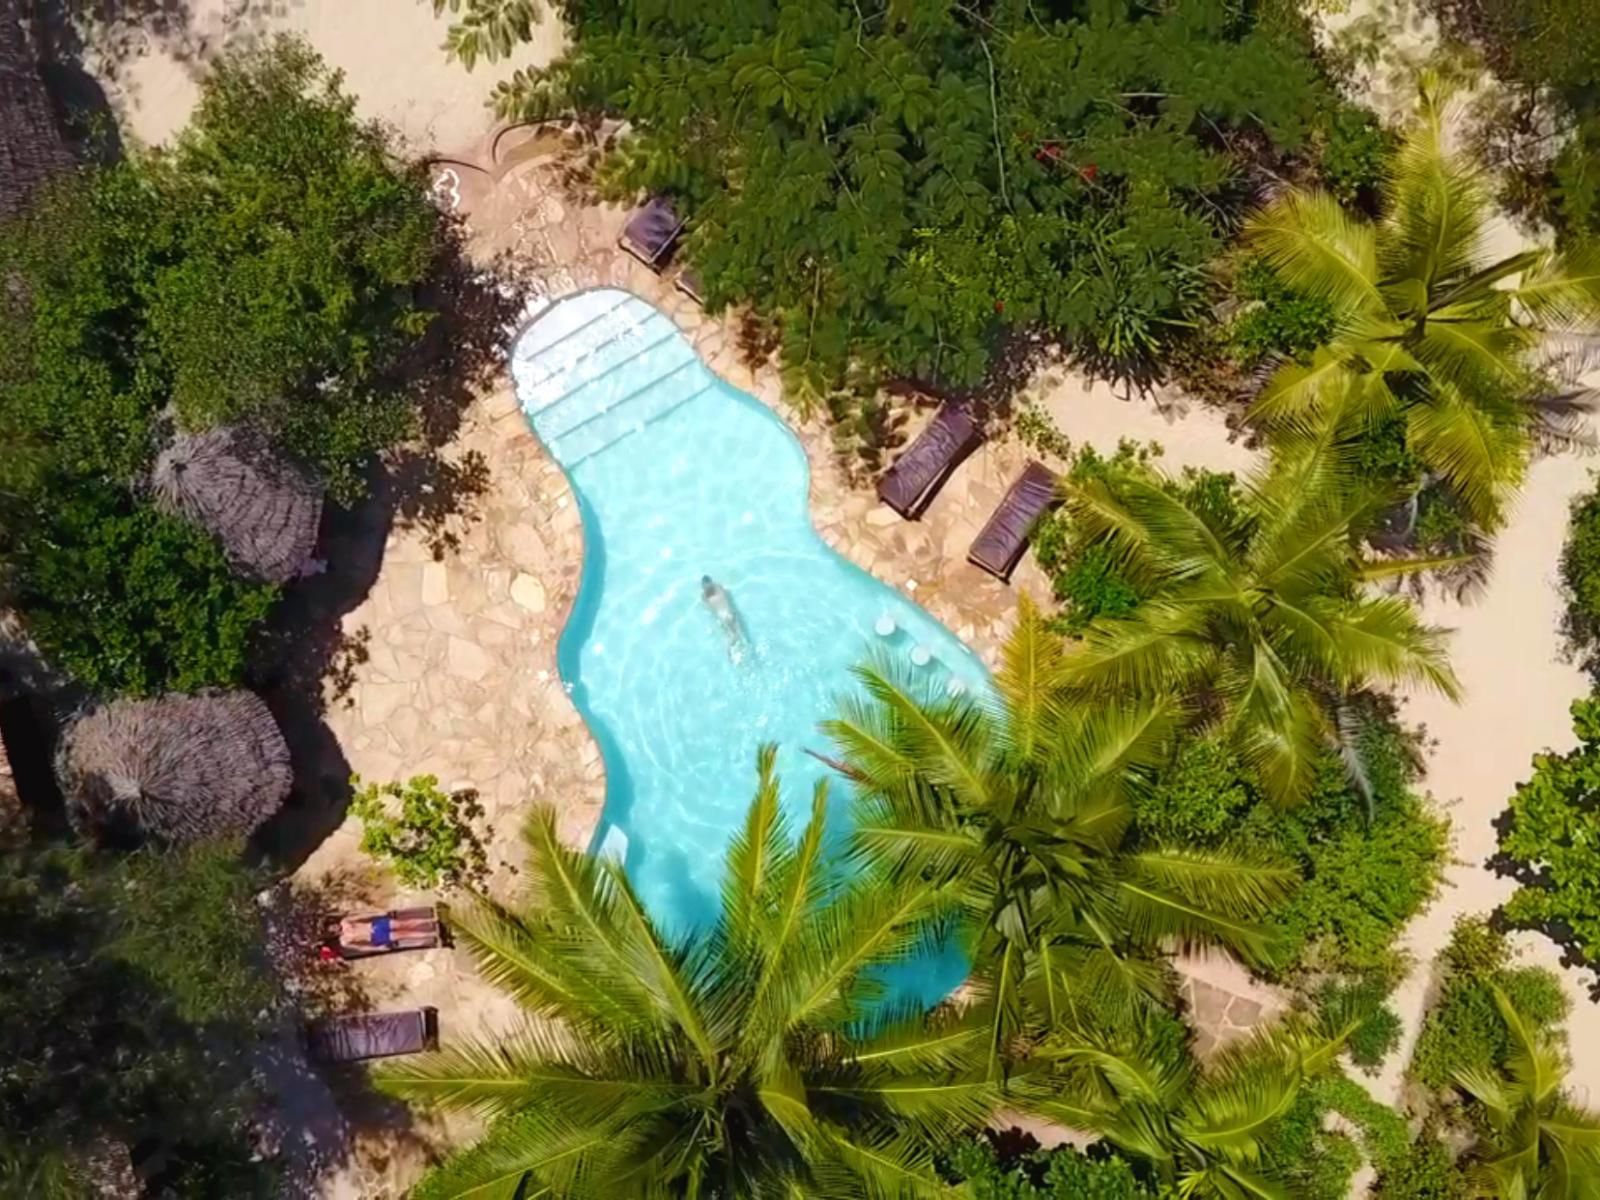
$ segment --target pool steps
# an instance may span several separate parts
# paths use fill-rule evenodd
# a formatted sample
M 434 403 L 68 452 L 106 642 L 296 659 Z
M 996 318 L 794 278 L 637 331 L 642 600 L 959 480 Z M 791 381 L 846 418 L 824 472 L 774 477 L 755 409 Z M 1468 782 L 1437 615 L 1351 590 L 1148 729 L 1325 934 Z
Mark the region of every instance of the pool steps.
M 532 347 L 530 356 L 559 357 L 558 365 L 538 377 L 522 379 L 523 406 L 541 439 L 569 468 L 706 392 L 716 381 L 674 324 L 661 314 L 629 298 L 580 323 L 564 322 L 539 331 L 550 334 Z M 618 395 L 618 373 L 624 369 L 648 382 Z M 626 357 L 608 362 L 602 352 L 622 341 L 637 342 Z M 683 373 L 697 368 L 705 377 L 700 386 L 683 391 Z M 559 308 L 546 321 L 561 315 Z

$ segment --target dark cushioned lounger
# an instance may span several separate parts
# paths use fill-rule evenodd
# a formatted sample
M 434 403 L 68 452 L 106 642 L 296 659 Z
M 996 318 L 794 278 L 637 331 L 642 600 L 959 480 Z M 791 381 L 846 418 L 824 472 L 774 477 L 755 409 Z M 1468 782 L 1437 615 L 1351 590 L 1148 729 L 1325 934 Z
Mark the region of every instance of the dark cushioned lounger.
M 421 1052 L 433 1048 L 437 1040 L 436 1011 L 430 1007 L 399 1012 L 351 1015 L 332 1018 L 312 1024 L 308 1036 L 308 1046 L 312 1057 L 325 1062 L 348 1062 Z
M 674 282 L 675 288 L 703 307 L 704 301 L 699 275 L 691 268 L 685 268 L 679 272 Z
M 684 227 L 684 223 L 677 215 L 668 201 L 661 197 L 653 197 L 630 217 L 619 240 L 619 245 L 652 270 L 659 271 L 665 264 Z
M 940 409 L 907 450 L 903 452 L 878 482 L 879 499 L 908 519 L 918 519 L 954 470 L 981 443 L 982 435 L 970 411 L 962 405 L 946 403 Z
M 1037 462 L 1030 462 L 1013 484 L 972 545 L 968 557 L 969 561 L 1004 581 L 1008 580 L 1027 548 L 1029 534 L 1040 516 L 1060 503 L 1056 475 Z

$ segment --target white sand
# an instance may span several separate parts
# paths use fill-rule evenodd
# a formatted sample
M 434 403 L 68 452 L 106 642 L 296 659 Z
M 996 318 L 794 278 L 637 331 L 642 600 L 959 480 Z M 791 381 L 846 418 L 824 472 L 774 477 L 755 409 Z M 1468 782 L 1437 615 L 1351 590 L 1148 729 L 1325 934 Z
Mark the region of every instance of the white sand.
M 485 105 L 495 84 L 519 68 L 547 63 L 560 52 L 563 35 L 559 19 L 549 11 L 534 31 L 534 40 L 505 62 L 479 63 L 470 74 L 457 62 L 447 61 L 443 45 L 450 22 L 448 12 L 436 18 L 428 0 L 192 0 L 188 28 L 157 35 L 99 36 L 86 57 L 88 68 L 102 80 L 126 132 L 148 145 L 164 142 L 184 125 L 199 93 L 196 81 L 207 61 L 223 49 L 258 44 L 280 32 L 302 35 L 334 67 L 345 72 L 345 89 L 357 97 L 359 114 L 391 125 L 411 154 L 433 149 L 453 152 L 470 146 L 491 127 L 492 115 Z

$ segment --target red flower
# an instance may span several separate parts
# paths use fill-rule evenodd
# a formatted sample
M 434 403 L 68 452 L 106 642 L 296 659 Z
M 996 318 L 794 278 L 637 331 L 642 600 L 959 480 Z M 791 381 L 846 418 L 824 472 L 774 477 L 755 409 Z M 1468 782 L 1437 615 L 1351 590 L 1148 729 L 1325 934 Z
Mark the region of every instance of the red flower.
M 1004 302 L 1000 300 L 996 300 L 993 305 L 995 313 L 1002 313 L 1004 310 Z
M 1091 162 L 1080 168 L 1079 171 L 1080 178 L 1086 183 L 1093 182 L 1096 178 L 1098 174 L 1098 169 L 1097 164 Z

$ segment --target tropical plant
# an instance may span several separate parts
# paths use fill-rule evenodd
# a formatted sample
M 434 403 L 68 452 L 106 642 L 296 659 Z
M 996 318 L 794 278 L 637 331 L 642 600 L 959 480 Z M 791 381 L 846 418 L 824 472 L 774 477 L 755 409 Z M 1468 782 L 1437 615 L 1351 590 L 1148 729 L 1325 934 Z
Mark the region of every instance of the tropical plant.
M 727 0 L 668 6 L 589 0 L 564 6 L 572 30 L 568 54 L 545 67 L 519 70 L 495 91 L 496 110 L 508 121 L 603 113 L 624 118 L 630 131 L 606 153 L 599 180 L 618 197 L 666 192 L 690 221 L 682 253 L 695 265 L 711 304 L 747 303 L 777 326 L 784 390 L 795 403 L 845 416 L 852 407 L 828 403 L 892 373 L 975 383 L 1007 329 L 1040 327 L 1124 365 L 1146 359 L 1204 314 L 1206 266 L 1239 209 L 1236 173 L 1257 150 L 1273 156 L 1298 149 L 1330 95 L 1302 41 L 1256 18 L 1256 6 L 1216 0 L 1162 6 L 1118 0 L 1093 6 L 903 4 L 895 0 L 801 0 L 774 6 Z M 500 51 L 480 30 L 526 8 L 515 0 L 463 0 L 450 47 Z
M 1404 419 L 1406 446 L 1426 471 L 1444 480 L 1480 527 L 1493 530 L 1503 519 L 1504 500 L 1520 481 L 1536 432 L 1550 429 L 1531 356 L 1546 332 L 1573 328 L 1600 315 L 1600 251 L 1556 252 L 1537 248 L 1492 261 L 1483 252 L 1492 199 L 1480 169 L 1445 148 L 1446 90 L 1431 75 L 1423 80 L 1418 114 L 1392 161 L 1382 219 L 1372 224 L 1351 214 L 1326 192 L 1292 190 L 1251 220 L 1246 241 L 1296 290 L 1333 305 L 1336 332 L 1305 362 L 1284 363 L 1253 405 L 1252 417 L 1288 444 L 1359 438 L 1397 416 Z
M 1354 541 L 1380 505 L 1382 494 L 1357 485 L 1327 461 L 1301 456 L 1281 459 L 1226 502 L 1209 491 L 1179 491 L 1145 475 L 1110 476 L 1065 484 L 1066 506 L 1084 545 L 1103 544 L 1114 553 L 1120 573 L 1146 598 L 1126 617 L 1096 620 L 1085 632 L 1083 646 L 1062 665 L 1061 686 L 1089 703 L 1182 701 L 1195 724 L 1220 731 L 1275 802 L 1292 803 L 1307 795 L 1321 750 L 1340 741 L 1350 695 L 1375 684 L 1423 683 L 1454 697 L 1459 690 L 1444 653 L 1442 631 L 1422 624 L 1412 605 L 1403 597 L 1368 595 L 1360 582 L 1430 565 L 1425 561 L 1365 562 Z
M 1572 500 L 1567 536 L 1560 561 L 1560 573 L 1566 601 L 1562 627 L 1570 652 L 1594 678 L 1600 681 L 1600 486 Z
M 1070 1144 L 1043 1150 L 1036 1148 L 1030 1152 L 1001 1153 L 1001 1147 L 1018 1136 L 1015 1130 L 997 1135 L 975 1137 L 957 1146 L 947 1154 L 952 1173 L 964 1184 L 971 1200 L 1151 1200 L 1155 1193 L 1133 1171 L 1128 1161 L 1117 1156 L 1088 1156 Z
M 739 1200 L 752 1196 L 913 1197 L 942 1193 L 931 1147 L 983 1122 L 995 1095 L 975 1064 L 982 1036 L 949 1018 L 927 1019 L 894 1003 L 877 971 L 924 951 L 946 905 L 932 880 L 887 889 L 857 875 L 825 851 L 826 787 L 819 786 L 800 837 L 791 841 L 768 746 L 759 754 L 759 786 L 747 820 L 728 853 L 721 914 L 714 927 L 691 940 L 672 939 L 649 916 L 619 866 L 564 847 L 557 841 L 554 812 L 541 806 L 529 821 L 531 896 L 519 912 L 485 902 L 458 917 L 457 931 L 488 979 L 506 990 L 530 1015 L 524 1029 L 498 1042 L 466 1043 L 384 1071 L 384 1086 L 402 1096 L 475 1111 L 492 1121 L 484 1140 L 444 1164 L 418 1188 L 417 1197 L 556 1195 L 572 1199 L 682 1196 Z
M 363 785 L 359 776 L 351 777 L 352 797 L 349 813 L 362 821 L 361 851 L 387 864 L 404 884 L 417 888 L 481 886 L 487 875 L 487 855 L 473 822 L 482 818 L 484 810 L 475 790 L 465 789 L 447 793 L 439 788 L 436 776 L 414 776 L 403 784 L 397 781 Z
M 1026 599 L 996 678 L 1000 704 L 994 711 L 973 696 L 928 696 L 881 665 L 858 669 L 867 697 L 846 699 L 839 718 L 825 723 L 858 790 L 855 840 L 874 871 L 903 887 L 930 882 L 963 905 L 976 941 L 975 961 L 984 983 L 974 1010 L 987 1025 L 988 1070 L 1005 1072 L 1023 1030 L 1054 1023 L 1083 1004 L 1127 1014 L 1139 998 L 1165 995 L 1164 953 L 1177 946 L 1220 943 L 1259 964 L 1272 954 L 1262 917 L 1292 888 L 1293 872 L 1262 857 L 1177 846 L 1130 847 L 1131 790 L 1168 756 L 1180 712 L 1171 700 L 1083 707 L 1064 705 L 1061 684 L 1072 657 Z
M 1278 1024 L 1219 1051 L 1202 1067 L 1193 1054 L 1186 1032 L 1176 1033 L 1168 1020 L 1154 1016 L 1108 1028 L 1063 1025 L 1043 1042 L 1038 1056 L 1050 1064 L 1050 1074 L 1028 1079 L 1020 1101 L 1031 1111 L 1068 1127 L 1097 1133 L 1124 1155 L 1145 1163 L 1175 1196 L 1223 1200 L 1290 1195 L 1281 1183 L 1262 1173 L 1262 1150 L 1276 1123 L 1291 1114 L 1306 1084 L 1337 1070 L 1337 1057 L 1356 1021 L 1338 1014 L 1316 1019 L 1294 1013 Z
M 1556 1029 L 1569 1013 L 1569 1002 L 1557 976 L 1547 969 L 1535 966 L 1511 967 L 1511 951 L 1505 935 L 1480 916 L 1459 917 L 1440 958 L 1443 976 L 1439 993 L 1425 1018 L 1409 1069 L 1412 1079 L 1429 1089 L 1448 1089 L 1461 1070 L 1503 1071 L 1513 1049 L 1510 1032 L 1498 1009 L 1495 992 L 1507 998 L 1528 1025 Z
M 1532 777 L 1518 785 L 1498 839 L 1502 857 L 1523 882 L 1505 906 L 1505 916 L 1514 925 L 1559 935 L 1590 962 L 1600 964 L 1600 857 L 1594 852 L 1600 838 L 1600 697 L 1575 700 L 1570 709 L 1579 746 L 1565 754 L 1549 752 L 1534 756 Z
M 1476 1149 L 1475 1173 L 1488 1194 L 1513 1200 L 1537 1197 L 1541 1200 L 1575 1200 L 1600 1194 L 1600 1114 L 1580 1108 L 1567 1097 L 1562 1087 L 1569 1066 L 1563 1047 L 1549 1033 L 1528 1022 L 1499 987 L 1493 987 L 1494 1000 L 1511 1037 L 1512 1050 L 1502 1072 L 1480 1067 L 1465 1067 L 1456 1072 L 1456 1083 L 1480 1105 L 1489 1131 Z

